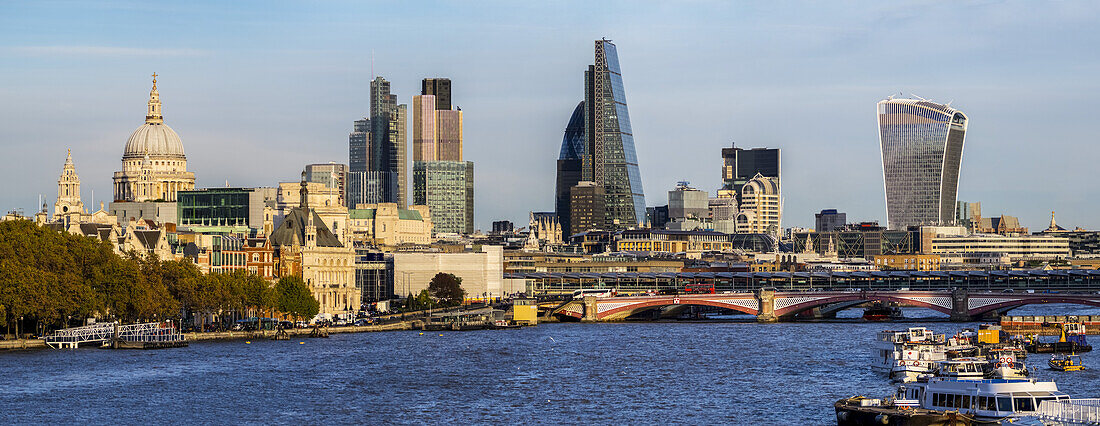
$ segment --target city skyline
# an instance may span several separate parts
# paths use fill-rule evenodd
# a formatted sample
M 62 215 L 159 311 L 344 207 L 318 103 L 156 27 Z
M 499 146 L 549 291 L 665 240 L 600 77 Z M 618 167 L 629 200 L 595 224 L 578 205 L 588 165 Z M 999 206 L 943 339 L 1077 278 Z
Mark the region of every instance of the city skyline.
M 494 24 L 476 35 L 481 47 L 462 46 L 470 39 L 435 40 L 447 27 L 418 38 L 377 40 L 366 44 L 377 51 L 375 73 L 392 81 L 399 103 L 409 103 L 424 77 L 451 77 L 465 113 L 465 158 L 478 163 L 476 228 L 486 230 L 494 219 L 523 220 L 529 211 L 553 211 L 554 163 L 566 122 L 584 91 L 578 74 L 590 61 L 591 40 L 606 36 L 621 47 L 642 178 L 649 206 L 666 204 L 663 195 L 682 179 L 712 194 L 720 185 L 721 149 L 730 145 L 784 149 L 784 225 L 812 226 L 814 213 L 831 207 L 846 212 L 851 221 L 886 219 L 873 103 L 899 91 L 963 105 L 976 124 L 968 133 L 957 199 L 982 202 L 986 212 L 1019 216 L 1026 225 L 1040 230 L 1054 209 L 1063 225 L 1098 228 L 1100 219 L 1091 216 L 1098 187 L 1086 160 L 1097 152 L 1089 143 L 1087 111 L 1095 110 L 1095 82 L 1085 77 L 1098 67 L 1096 58 L 1074 54 L 1097 41 L 1095 8 L 1061 4 L 1039 6 L 965 4 L 974 26 L 957 17 L 935 22 L 946 6 L 876 6 L 845 17 L 815 5 L 809 12 L 782 17 L 746 6 L 702 5 L 690 11 L 659 5 L 616 18 L 593 18 L 534 6 L 493 13 Z M 120 146 L 136 126 L 148 95 L 148 75 L 158 71 L 166 119 L 187 144 L 188 171 L 196 174 L 196 187 L 269 186 L 296 179 L 306 163 L 346 162 L 348 125 L 369 108 L 370 55 L 362 45 L 348 65 L 336 60 L 351 47 L 339 44 L 314 53 L 308 49 L 357 33 L 345 26 L 308 40 L 292 42 L 254 26 L 272 20 L 270 13 L 247 19 L 241 12 L 201 19 L 198 5 L 178 6 L 176 16 L 195 19 L 200 30 L 239 20 L 252 24 L 250 36 L 221 47 L 219 37 L 200 36 L 175 21 L 86 37 L 94 26 L 77 25 L 47 37 L 41 30 L 97 10 L 100 26 L 151 14 L 136 3 L 132 7 L 75 5 L 59 11 L 47 4 L 20 5 L 0 19 L 5 36 L 0 61 L 26 63 L 25 68 L 3 67 L 5 102 L 0 114 L 0 141 L 11 154 L 0 165 L 4 171 L 0 207 L 36 212 L 39 193 L 52 205 L 57 170 L 71 147 L 80 174 L 87 209 L 111 198 L 111 173 L 116 170 Z M 887 36 L 926 27 L 941 40 L 969 40 L 943 59 L 954 65 L 943 71 L 920 59 L 937 49 L 902 40 L 902 55 L 870 36 L 884 30 Z M 533 9 L 560 27 L 515 35 Z M 293 35 L 338 18 L 318 12 L 304 15 Z M 382 42 L 410 51 L 427 48 L 455 51 L 437 58 L 413 59 Z M 863 70 L 874 59 L 907 61 L 913 70 Z M 231 57 L 255 46 L 271 57 L 266 61 Z M 445 8 L 427 17 L 435 23 L 454 8 Z M 664 25 L 647 32 L 661 14 L 669 17 Z M 682 46 L 708 39 L 714 42 L 682 51 Z M 1042 155 L 1018 155 L 1039 145 Z M 836 26 L 819 26 L 816 12 Z M 384 11 L 403 20 L 408 10 Z M 488 61 L 504 71 L 492 71 L 477 62 Z M 748 30 L 731 30 L 738 22 L 752 24 Z M 499 48 L 514 57 L 495 60 Z M 799 126 L 782 126 L 794 114 Z M 485 37 L 509 33 L 512 39 Z

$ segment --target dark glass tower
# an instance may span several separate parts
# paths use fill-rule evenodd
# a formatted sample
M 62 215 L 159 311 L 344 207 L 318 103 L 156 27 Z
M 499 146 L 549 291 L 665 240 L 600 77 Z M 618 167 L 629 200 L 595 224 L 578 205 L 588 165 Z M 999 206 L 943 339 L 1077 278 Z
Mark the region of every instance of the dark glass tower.
M 371 82 L 370 158 L 368 166 L 369 170 L 379 172 L 382 177 L 380 202 L 389 202 L 396 203 L 403 209 L 407 204 L 407 187 L 408 171 L 406 156 L 407 148 L 406 135 L 406 105 L 397 105 L 397 97 L 390 91 L 390 82 L 379 76 Z
M 422 80 L 422 90 L 421 95 L 434 95 L 436 102 L 436 110 L 452 110 L 451 99 L 451 81 L 447 78 L 427 78 Z
M 561 228 L 567 233 L 571 232 L 571 221 L 570 190 L 582 180 L 582 164 L 585 153 L 584 120 L 585 103 L 581 101 L 573 112 L 565 131 L 557 164 L 557 170 L 555 210 L 561 224 Z
M 909 226 L 948 224 L 954 220 L 961 158 L 968 119 L 965 114 L 949 106 L 920 99 L 890 99 L 879 101 L 877 108 L 888 223 L 890 229 L 905 229 Z
M 741 191 L 742 187 L 758 173 L 765 177 L 775 178 L 781 182 L 781 149 L 760 148 L 744 149 L 733 146 L 720 150 L 723 158 L 723 183 L 722 190 L 734 191 L 740 203 Z
M 586 148 L 582 163 L 582 180 L 594 182 L 603 187 L 606 200 L 604 204 L 604 226 L 607 230 L 616 231 L 644 224 L 646 215 L 644 196 L 616 47 L 613 43 L 606 39 L 595 41 L 595 63 L 589 67 L 585 75 L 585 128 Z

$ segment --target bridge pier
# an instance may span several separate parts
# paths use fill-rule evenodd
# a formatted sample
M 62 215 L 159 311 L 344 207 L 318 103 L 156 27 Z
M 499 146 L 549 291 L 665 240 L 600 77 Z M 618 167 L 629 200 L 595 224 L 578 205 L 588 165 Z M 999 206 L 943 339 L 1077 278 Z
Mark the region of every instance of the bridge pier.
M 968 293 L 967 289 L 957 288 L 952 291 L 952 311 L 950 315 L 950 320 L 956 322 L 969 322 L 973 320 L 972 316 L 969 313 Z
M 598 321 L 597 314 L 598 313 L 597 306 L 597 298 L 594 296 L 584 296 L 583 301 L 584 305 L 582 321 L 587 322 L 594 322 Z
M 773 323 L 778 322 L 778 318 L 774 313 L 774 307 L 775 291 L 762 289 L 757 291 L 756 295 L 759 307 L 757 317 L 757 321 L 760 323 Z

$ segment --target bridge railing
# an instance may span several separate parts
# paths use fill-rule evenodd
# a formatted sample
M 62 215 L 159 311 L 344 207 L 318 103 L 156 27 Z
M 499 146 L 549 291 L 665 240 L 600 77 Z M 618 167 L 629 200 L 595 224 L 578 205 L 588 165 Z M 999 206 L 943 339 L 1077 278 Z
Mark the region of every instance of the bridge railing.
M 765 288 L 781 291 L 841 291 L 850 290 L 885 291 L 907 290 L 920 291 L 941 291 L 956 288 L 966 289 L 973 292 L 992 292 L 1033 290 L 1038 292 L 1094 293 L 1100 290 L 1100 275 L 1034 275 L 1026 271 L 1013 271 L 1015 275 L 1007 276 L 988 273 L 983 276 L 965 274 L 961 276 L 944 272 L 937 275 L 907 273 L 902 276 L 876 276 L 884 273 L 875 271 L 874 275 L 870 273 L 852 273 L 829 275 L 818 273 L 808 274 L 804 273 L 754 274 L 750 277 L 739 276 L 734 278 L 708 276 L 685 278 L 680 274 L 651 274 L 645 277 L 610 274 L 579 274 L 569 277 L 557 276 L 528 278 L 530 289 L 537 294 L 568 294 L 578 289 L 613 288 L 623 292 L 642 292 L 652 290 L 682 291 L 688 286 L 713 285 L 715 291 L 750 292 Z

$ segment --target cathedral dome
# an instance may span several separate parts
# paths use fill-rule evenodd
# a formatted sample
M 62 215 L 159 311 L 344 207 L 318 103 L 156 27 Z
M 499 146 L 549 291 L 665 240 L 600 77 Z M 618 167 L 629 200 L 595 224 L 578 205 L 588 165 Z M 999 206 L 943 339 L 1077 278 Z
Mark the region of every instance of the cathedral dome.
M 178 134 L 163 122 L 163 117 L 161 113 L 161 104 L 156 84 L 156 75 L 154 72 L 153 85 L 148 103 L 146 122 L 132 133 L 125 147 L 123 158 L 166 157 L 185 158 L 182 142 Z
M 173 157 L 184 157 L 184 151 L 181 139 L 176 132 L 167 125 L 162 123 L 146 123 L 133 132 L 126 144 L 123 158 L 142 158 L 148 155 L 152 157 L 164 156 Z

